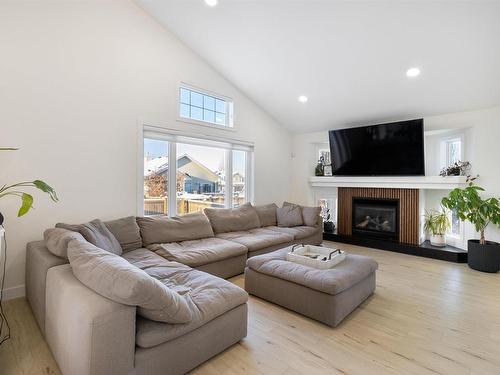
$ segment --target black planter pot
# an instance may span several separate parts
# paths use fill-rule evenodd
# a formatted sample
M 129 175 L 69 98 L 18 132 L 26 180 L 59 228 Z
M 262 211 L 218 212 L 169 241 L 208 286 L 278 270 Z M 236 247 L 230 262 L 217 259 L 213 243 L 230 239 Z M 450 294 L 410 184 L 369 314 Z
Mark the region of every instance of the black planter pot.
M 329 222 L 324 222 L 324 232 L 330 232 L 328 233 L 334 232 L 335 227 L 333 222 L 331 221 L 327 221 Z
M 500 270 L 500 244 L 495 242 L 487 241 L 485 245 L 481 245 L 478 240 L 468 240 L 468 264 L 470 268 L 480 271 L 484 272 L 495 273 Z

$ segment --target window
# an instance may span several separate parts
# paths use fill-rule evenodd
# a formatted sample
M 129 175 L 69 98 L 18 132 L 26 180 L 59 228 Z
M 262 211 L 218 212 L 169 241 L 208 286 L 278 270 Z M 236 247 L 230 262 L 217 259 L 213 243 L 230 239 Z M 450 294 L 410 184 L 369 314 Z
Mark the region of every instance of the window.
M 232 119 L 233 103 L 229 98 L 209 93 L 183 85 L 179 89 L 179 114 L 180 118 L 202 123 L 229 128 L 233 128 L 233 117 Z
M 202 146 L 185 143 L 177 143 L 177 210 L 178 215 L 202 211 L 205 207 L 210 207 L 225 208 L 225 186 L 224 179 L 226 167 L 225 163 L 226 155 L 226 150 L 222 148 Z
M 144 198 L 143 209 L 145 215 L 167 214 L 168 210 L 168 186 L 167 182 L 168 176 L 168 142 L 163 140 L 144 138 Z
M 441 164 L 442 168 L 448 167 L 459 161 L 463 161 L 464 157 L 463 148 L 463 136 L 456 136 L 449 138 L 443 139 L 441 142 Z M 459 218 L 455 210 L 450 210 L 449 215 L 451 226 L 450 230 L 447 234 L 452 240 L 463 241 L 463 222 Z M 451 241 L 453 245 L 454 241 Z
M 144 149 L 144 166 L 143 173 L 141 205 L 144 215 L 166 214 L 172 216 L 202 211 L 206 207 L 223 208 L 237 207 L 252 200 L 252 164 L 253 146 L 238 142 L 223 142 L 219 139 L 211 140 L 164 133 L 162 131 L 145 129 L 143 145 Z M 175 168 L 169 168 L 171 160 L 175 160 Z
M 246 192 L 246 175 L 247 157 L 247 153 L 242 151 L 236 150 L 232 154 L 232 188 L 233 206 L 237 207 L 243 204 L 247 201 Z
M 446 166 L 449 166 L 461 160 L 462 160 L 461 154 L 461 150 L 462 142 L 460 138 L 456 138 L 458 139 L 454 139 L 445 141 L 446 145 Z

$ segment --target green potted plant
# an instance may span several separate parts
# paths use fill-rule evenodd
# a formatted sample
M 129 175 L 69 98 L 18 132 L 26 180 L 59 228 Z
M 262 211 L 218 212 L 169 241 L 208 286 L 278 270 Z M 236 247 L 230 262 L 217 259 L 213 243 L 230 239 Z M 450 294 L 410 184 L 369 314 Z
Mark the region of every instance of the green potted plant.
M 13 196 L 18 197 L 21 201 L 21 205 L 18 211 L 18 217 L 25 215 L 33 206 L 33 202 L 34 200 L 32 195 L 23 191 L 26 188 L 35 188 L 48 194 L 52 201 L 57 202 L 58 198 L 54 189 L 42 180 L 36 180 L 32 181 L 26 181 L 13 184 L 0 186 L 0 199 L 9 196 Z M 13 151 L 17 150 L 16 148 L 4 147 L 0 147 L 0 151 Z M 0 225 L 4 224 L 3 223 L 4 218 L 0 211 Z
M 444 210 L 440 211 L 433 209 L 426 212 L 424 216 L 424 230 L 431 234 L 430 241 L 432 246 L 442 247 L 446 246 L 446 233 L 449 229 L 451 225 L 449 218 L 447 214 Z
M 480 192 L 486 191 L 483 188 L 474 184 L 474 179 L 468 178 L 468 186 L 462 189 L 458 188 L 451 191 L 448 196 L 442 199 L 442 205 L 447 208 L 454 210 L 460 219 L 471 222 L 474 226 L 476 231 L 480 233 L 480 240 L 474 239 L 468 240 L 468 264 L 471 268 L 479 271 L 496 273 L 500 268 L 500 244 L 492 241 L 487 241 L 485 237 L 485 229 L 490 223 L 500 227 L 500 203 L 499 199 L 494 197 L 486 198 L 481 197 Z

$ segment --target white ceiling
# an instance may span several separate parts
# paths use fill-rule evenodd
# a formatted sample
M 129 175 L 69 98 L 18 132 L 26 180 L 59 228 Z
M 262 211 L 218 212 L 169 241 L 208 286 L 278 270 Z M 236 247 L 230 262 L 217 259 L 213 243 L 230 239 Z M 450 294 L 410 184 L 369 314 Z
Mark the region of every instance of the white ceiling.
M 500 104 L 500 2 L 437 2 L 420 0 L 413 2 L 393 1 L 343 2 L 322 0 L 219 0 L 219 5 L 213 8 L 206 6 L 203 0 L 135 0 L 138 4 L 151 14 L 284 126 L 300 133 L 388 120 L 419 117 L 488 107 Z M 423 72 L 418 78 L 408 79 L 405 74 L 407 68 L 418 66 Z M 305 104 L 297 102 L 298 95 L 307 95 L 310 101 Z

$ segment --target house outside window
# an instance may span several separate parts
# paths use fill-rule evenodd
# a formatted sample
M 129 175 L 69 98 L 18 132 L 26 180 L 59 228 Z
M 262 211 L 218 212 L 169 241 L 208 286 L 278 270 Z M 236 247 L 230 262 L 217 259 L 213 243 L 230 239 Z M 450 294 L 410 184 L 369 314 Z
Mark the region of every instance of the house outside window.
M 252 200 L 252 186 L 253 172 L 252 168 L 253 150 L 252 145 L 215 141 L 186 137 L 180 137 L 153 131 L 145 131 L 143 143 L 144 152 L 143 179 L 139 185 L 143 192 L 139 209 L 139 214 L 150 215 L 164 214 L 172 216 L 202 211 L 206 207 L 221 208 L 237 207 Z M 169 160 L 175 160 L 174 167 L 171 171 Z M 232 176 L 229 180 L 226 176 Z
M 230 98 L 190 86 L 182 83 L 179 88 L 179 119 L 185 121 L 203 125 L 229 129 L 233 128 L 233 102 Z

